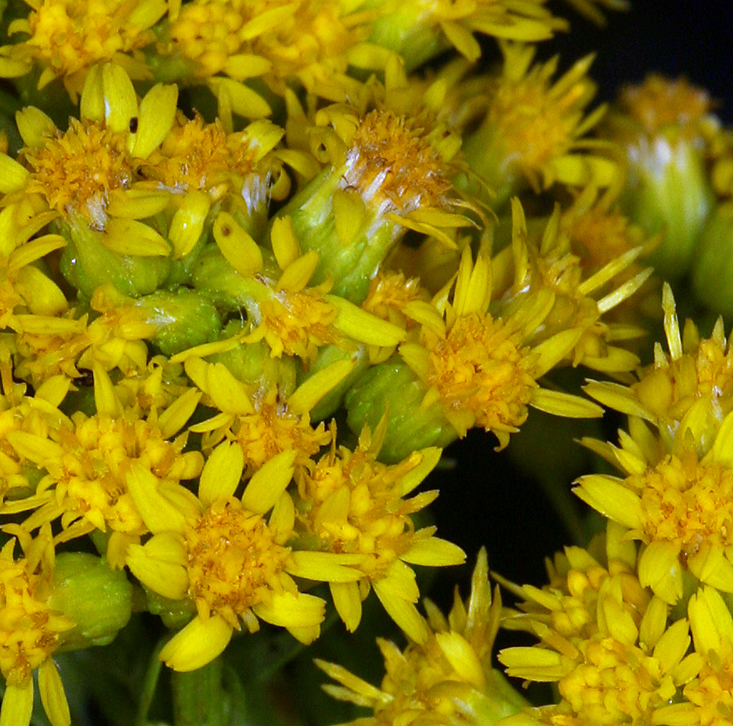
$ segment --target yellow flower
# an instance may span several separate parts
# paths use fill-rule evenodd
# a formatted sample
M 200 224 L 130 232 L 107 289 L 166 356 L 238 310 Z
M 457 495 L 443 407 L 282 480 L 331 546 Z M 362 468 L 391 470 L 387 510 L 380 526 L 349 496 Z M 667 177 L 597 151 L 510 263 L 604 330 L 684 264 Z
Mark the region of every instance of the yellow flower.
M 6 206 L 0 213 L 0 328 L 19 329 L 18 315 L 51 316 L 62 314 L 68 308 L 62 289 L 34 264 L 56 250 L 63 248 L 67 241 L 59 234 L 46 234 L 31 240 L 31 238 L 50 221 L 48 215 L 34 216 L 30 203 Z
M 349 5 L 331 0 L 299 0 L 293 4 L 280 0 L 260 0 L 256 2 L 241 0 L 195 0 L 184 5 L 166 24 L 158 50 L 164 65 L 186 77 L 204 80 L 215 93 L 222 91 L 231 94 L 236 112 L 250 118 L 269 114 L 269 105 L 243 82 L 255 78 L 262 79 L 275 94 L 284 95 L 286 87 L 302 85 L 308 92 L 339 102 L 359 88 L 358 82 L 346 74 L 348 63 L 355 60 L 358 66 L 364 55 L 374 57 L 376 53 L 360 43 L 369 31 L 365 24 L 375 12 L 359 12 L 357 4 Z
M 474 263 L 469 248 L 464 249 L 458 274 L 435 299 L 445 318 L 445 332 L 422 327 L 420 343 L 404 343 L 399 353 L 428 388 L 423 406 L 439 401 L 447 418 L 461 437 L 473 426 L 480 426 L 495 433 L 502 448 L 508 443 L 509 437 L 526 419 L 529 405 L 559 415 L 596 417 L 600 412 L 577 397 L 540 388 L 537 380 L 570 354 L 589 325 L 571 315 L 559 322 L 557 308 L 567 313 L 551 285 L 542 280 L 535 289 L 530 282 L 534 277 L 527 253 L 523 213 L 518 203 L 514 205 L 515 217 L 514 239 L 517 261 L 524 260 L 525 265 L 515 265 L 516 289 L 523 291 L 494 314 L 488 311 L 494 292 L 492 272 L 487 254 L 482 251 Z M 561 279 L 574 296 L 583 295 L 593 289 L 592 281 L 580 287 Z M 549 224 L 542 250 L 549 248 L 553 224 Z M 550 255 L 544 258 L 538 255 L 534 264 L 553 263 Z M 556 267 L 549 272 L 559 275 Z
M 688 427 L 678 429 L 671 451 L 640 419 L 631 420 L 630 435 L 622 433 L 620 449 L 595 440 L 583 440 L 586 445 L 617 466 L 625 475 L 624 479 L 603 475 L 582 476 L 577 482 L 575 493 L 605 516 L 629 529 L 627 537 L 646 543 L 639 560 L 639 577 L 642 585 L 650 586 L 657 596 L 673 606 L 682 597 L 685 589 L 683 574 L 687 570 L 700 581 L 726 592 L 733 592 L 733 562 L 730 557 L 733 527 L 733 460 L 730 453 L 733 442 L 733 412 L 724 420 L 709 450 L 703 455 L 699 454 Z
M 591 182 L 601 186 L 608 186 L 619 174 L 618 165 L 600 153 L 608 144 L 581 138 L 602 118 L 606 108 L 602 105 L 586 116 L 585 110 L 595 94 L 595 85 L 586 75 L 593 58 L 588 56 L 578 61 L 562 76 L 553 82 L 559 59 L 532 65 L 536 47 L 531 45 L 502 43 L 504 66 L 500 77 L 487 79 L 485 105 L 476 104 L 474 85 L 470 79 L 468 88 L 473 92 L 467 102 L 473 108 L 481 110 L 480 127 L 466 136 L 463 149 L 470 166 L 497 194 L 491 205 L 497 206 L 528 183 L 537 193 L 557 183 L 578 187 Z
M 16 315 L 16 331 L 12 343 L 16 360 L 15 375 L 37 387 L 53 376 L 62 375 L 70 379 L 79 379 L 84 386 L 83 379 L 92 369 L 95 362 L 101 365 L 107 372 L 117 368 L 123 375 L 134 375 L 146 368 L 148 352 L 144 339 L 153 337 L 155 330 L 136 310 L 107 309 L 90 322 L 89 313 L 77 317 L 79 309 L 70 309 L 64 316 Z M 92 299 L 92 305 L 102 307 L 105 289 L 101 287 Z
M 9 539 L 0 552 L 0 610 L 2 617 L 0 624 L 0 668 L 6 684 L 0 714 L 1 723 L 22 726 L 30 724 L 33 707 L 34 691 L 33 671 L 37 669 L 39 691 L 44 709 L 53 726 L 70 726 L 69 708 L 61 679 L 52 657 L 59 645 L 63 634 L 75 627 L 74 622 L 48 605 L 53 571 L 53 548 L 49 531 L 35 540 L 28 540 L 25 556 L 18 560 L 14 559 L 15 538 Z
M 167 135 L 173 122 L 177 97 L 176 87 L 156 84 L 139 103 L 130 78 L 120 66 L 109 63 L 91 68 L 82 93 L 80 119 L 71 119 L 67 131 L 60 131 L 40 109 L 29 107 L 18 113 L 19 129 L 25 145 L 20 154 L 22 165 L 16 161 L 15 183 L 7 185 L 2 191 L 39 195 L 51 209 L 71 223 L 77 220 L 96 229 L 105 229 L 110 216 L 131 219 L 151 216 L 167 207 L 167 195 L 139 191 L 129 194 L 139 181 L 135 160 L 144 160 Z M 3 157 L 5 165 L 12 162 Z
M 669 353 L 665 353 L 661 344 L 657 343 L 654 350 L 654 363 L 641 371 L 638 381 L 627 386 L 604 382 L 590 382 L 583 390 L 604 405 L 630 415 L 640 417 L 655 426 L 667 451 L 672 451 L 677 429 L 688 430 L 701 456 L 710 450 L 723 420 L 733 407 L 733 357 L 724 332 L 722 318 L 718 319 L 709 338 L 702 338 L 693 322 L 688 320 L 682 333 L 677 318 L 674 297 L 670 286 L 665 284 L 663 290 L 664 327 Z
M 386 674 L 379 689 L 335 664 L 316 660 L 316 664 L 341 685 L 324 684 L 323 689 L 335 698 L 369 708 L 374 715 L 352 722 L 368 726 L 390 726 L 397 723 L 412 726 L 454 726 L 458 724 L 488 724 L 521 708 L 527 703 L 507 685 L 499 671 L 492 668 L 491 659 L 493 643 L 499 624 L 501 601 L 497 590 L 492 603 L 488 572 L 486 552 L 483 548 L 479 554 L 472 578 L 470 597 L 464 602 L 457 594 L 447 619 L 432 602 L 426 600 L 428 637 L 423 643 L 410 642 L 402 652 L 394 643 L 381 639 L 376 639 L 384 657 Z
M 352 361 L 343 361 L 327 367 L 310 378 L 289 394 L 274 384 L 267 382 L 262 386 L 249 386 L 239 380 L 221 363 L 210 364 L 195 356 L 197 351 L 193 348 L 185 359 L 185 369 L 191 379 L 206 396 L 202 403 L 212 405 L 220 412 L 211 418 L 190 427 L 190 431 L 204 434 L 202 444 L 203 450 L 208 453 L 225 438 L 240 446 L 248 472 L 256 471 L 277 454 L 289 451 L 296 453 L 295 464 L 302 465 L 323 446 L 332 442 L 332 432 L 322 423 L 313 428 L 310 423 L 309 411 L 353 369 Z M 214 351 L 217 347 L 215 343 L 202 355 Z
M 27 17 L 17 19 L 8 26 L 8 35 L 26 34 L 30 37 L 13 44 L 0 47 L 0 77 L 12 78 L 26 75 L 36 66 L 41 70 L 38 82 L 39 89 L 60 77 L 74 104 L 82 89 L 89 69 L 100 61 L 117 61 L 135 80 L 150 77 L 140 50 L 155 41 L 155 37 L 152 27 L 167 11 L 167 3 L 163 0 L 43 0 L 29 3 L 31 10 Z
M 499 652 L 499 661 L 507 667 L 507 674 L 528 680 L 556 683 L 561 699 L 558 704 L 531 709 L 502 721 L 502 726 L 529 726 L 533 724 L 553 724 L 559 726 L 596 726 L 626 723 L 638 726 L 653 723 L 668 723 L 657 716 L 671 702 L 682 698 L 683 687 L 699 673 L 702 664 L 699 656 L 687 653 L 690 642 L 688 621 L 683 618 L 668 625 L 667 605 L 642 587 L 635 574 L 636 544 L 623 539 L 623 529 L 610 522 L 607 530 L 604 563 L 585 550 L 575 547 L 566 548 L 564 556 L 558 556 L 550 569 L 550 584 L 540 589 L 528 585 L 515 590 L 526 601 L 521 607 L 525 612 L 506 621 L 507 626 L 532 632 L 542 640 L 541 646 L 507 648 Z
M 143 186 L 136 168 L 158 145 L 170 130 L 175 113 L 177 88 L 156 84 L 139 103 L 131 79 L 120 66 L 110 63 L 90 68 L 82 94 L 80 120 L 72 119 L 66 131 L 60 131 L 40 109 L 29 107 L 18 113 L 17 123 L 25 145 L 17 161 L 0 154 L 0 190 L 8 195 L 5 204 L 22 205 L 29 197 L 36 215 L 32 221 L 38 229 L 52 221 L 67 240 L 60 266 L 67 279 L 90 298 L 99 284 L 111 282 L 127 293 L 137 295 L 153 291 L 169 272 L 171 243 L 152 226 L 142 221 L 164 211 L 171 201 L 170 191 Z
M 206 193 L 212 203 L 227 195 L 244 198 L 246 208 L 255 208 L 264 202 L 270 177 L 278 178 L 283 173 L 271 152 L 285 132 L 270 121 L 257 121 L 234 133 L 220 117 L 208 124 L 198 113 L 191 120 L 180 115 L 160 145 L 146 160 L 141 169 L 142 176 L 176 192 L 192 192 L 196 190 Z M 275 198 L 282 198 L 290 188 L 281 183 Z
M 650 266 L 630 276 L 630 268 L 645 250 L 644 246 L 637 246 L 612 259 L 598 270 L 587 270 L 582 263 L 582 258 L 574 253 L 571 238 L 563 231 L 560 209 L 556 206 L 539 239 L 529 237 L 522 208 L 517 199 L 512 199 L 513 216 L 512 251 L 497 255 L 493 263 L 497 289 L 495 296 L 504 298 L 495 308 L 505 315 L 515 306 L 522 305 L 527 295 L 552 293 L 553 303 L 541 329 L 529 337 L 534 345 L 564 331 L 567 338 L 576 337 L 566 356 L 574 366 L 580 365 L 610 373 L 620 373 L 632 370 L 640 363 L 635 355 L 613 343 L 644 335 L 644 330 L 624 324 L 606 323 L 603 316 L 634 295 L 653 273 Z
M 709 95 L 704 89 L 692 85 L 684 78 L 673 80 L 652 72 L 641 84 L 624 86 L 619 95 L 619 106 L 635 121 L 641 125 L 645 133 L 652 137 L 672 127 L 685 136 L 708 136 L 717 129 L 718 123 L 711 114 L 713 102 Z
M 362 305 L 363 309 L 406 330 L 412 329 L 419 325 L 424 325 L 437 330 L 443 330 L 443 319 L 430 301 L 430 297 L 418 278 L 406 278 L 402 272 L 380 270 L 370 283 L 368 295 Z
M 44 473 L 21 451 L 16 450 L 13 444 L 18 437 L 29 436 L 45 441 L 53 430 L 59 430 L 66 418 L 56 407 L 66 395 L 69 385 L 62 377 L 51 378 L 44 385 L 37 388 L 32 396 L 27 395 L 27 385 L 14 382 L 9 350 L 3 344 L 0 348 L 0 382 L 2 386 L 2 395 L 0 399 L 0 513 L 10 514 L 43 504 L 44 497 L 36 497 L 36 485 Z
M 434 566 L 461 564 L 466 557 L 459 547 L 433 536 L 436 528 L 428 527 L 415 531 L 411 515 L 421 510 L 436 498 L 438 492 L 426 492 L 409 499 L 403 499 L 429 474 L 440 458 L 440 449 L 433 448 L 415 452 L 401 463 L 391 466 L 377 462 L 386 427 L 385 418 L 372 437 L 368 427 L 363 430 L 354 451 L 332 442 L 331 451 L 316 463 L 308 462 L 296 475 L 298 491 L 297 521 L 302 529 L 305 543 L 315 540 L 317 552 L 296 552 L 293 557 L 302 565 L 301 576 L 328 581 L 337 611 L 349 630 L 355 630 L 361 619 L 361 603 L 372 587 L 391 618 L 416 642 L 424 642 L 427 632 L 415 607 L 419 594 L 411 564 Z
M 318 636 L 326 604 L 317 597 L 300 593 L 288 573 L 301 574 L 287 545 L 293 534 L 294 512 L 292 500 L 285 490 L 292 477 L 295 452 L 287 451 L 272 458 L 250 480 L 240 497 L 235 496 L 243 474 L 244 458 L 237 444 L 224 442 L 213 451 L 205 464 L 198 487 L 198 498 L 182 487 L 158 478 L 147 469 L 134 465 L 128 475 L 128 484 L 134 500 L 153 536 L 143 545 L 133 545 L 128 549 L 127 564 L 134 575 L 147 587 L 165 597 L 176 600 L 191 599 L 196 605 L 197 616 L 167 643 L 159 655 L 171 668 L 181 671 L 195 670 L 207 664 L 223 651 L 241 620 L 251 633 L 259 628 L 258 618 L 286 628 L 302 642 L 309 643 Z M 264 517 L 272 509 L 269 521 Z
M 93 364 L 96 413 L 92 417 L 78 410 L 68 419 L 64 417 L 60 426 L 45 437 L 39 432 L 15 432 L 9 439 L 14 450 L 46 473 L 39 482 L 36 497 L 31 497 L 26 508 L 39 507 L 21 524 L 25 529 L 31 530 L 60 518 L 62 530 L 56 537 L 55 542 L 62 542 L 99 530 L 111 529 L 114 539 L 111 545 L 114 552 L 126 542 L 147 532 L 143 517 L 136 507 L 128 489 L 126 478 L 131 467 L 152 472 L 171 481 L 194 478 L 199 475 L 202 465 L 201 453 L 183 451 L 188 435 L 186 431 L 172 441 L 167 440 L 180 431 L 195 409 L 201 394 L 192 388 L 163 411 L 152 410 L 145 419 L 137 408 L 124 409 L 108 375 L 99 364 Z
M 688 614 L 696 652 L 702 657 L 704 663 L 697 677 L 685 686 L 684 693 L 686 702 L 670 705 L 660 713 L 659 724 L 663 726 L 723 726 L 731 721 L 733 713 L 733 621 L 729 608 L 720 594 L 713 588 L 703 587 L 689 601 Z

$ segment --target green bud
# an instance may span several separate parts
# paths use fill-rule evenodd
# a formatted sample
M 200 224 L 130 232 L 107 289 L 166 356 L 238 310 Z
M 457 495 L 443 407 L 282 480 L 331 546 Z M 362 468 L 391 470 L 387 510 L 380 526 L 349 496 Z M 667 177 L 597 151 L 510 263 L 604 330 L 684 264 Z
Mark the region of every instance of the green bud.
M 629 178 L 626 189 L 621 199 L 621 205 L 631 221 L 637 224 L 650 236 L 663 232 L 663 242 L 647 259 L 660 276 L 669 279 L 678 278 L 689 270 L 700 234 L 714 203 L 712 190 L 706 176 L 703 156 L 694 140 L 676 139 L 659 134 L 656 138 L 641 138 L 627 150 L 629 161 Z
M 75 650 L 110 643 L 129 620 L 131 613 L 133 589 L 122 570 L 112 570 L 103 559 L 89 553 L 61 553 L 56 556 L 51 594 L 48 601 L 51 607 L 69 617 L 77 626 L 73 629 L 62 634 L 61 650 Z
M 103 243 L 105 232 L 91 229 L 84 222 L 77 224 L 59 223 L 59 232 L 69 241 L 61 256 L 61 272 L 69 283 L 87 297 L 91 297 L 97 287 L 109 283 L 125 295 L 136 297 L 154 292 L 169 275 L 171 264 L 171 257 L 162 255 L 150 256 L 138 256 L 116 253 Z
M 371 367 L 354 384 L 346 395 L 347 423 L 354 433 L 359 434 L 365 424 L 374 430 L 386 412 L 388 420 L 385 439 L 379 458 L 386 463 L 397 463 L 415 451 L 430 446 L 443 448 L 457 438 L 456 431 L 444 416 L 440 404 L 434 403 L 424 409 L 421 405 L 427 389 L 407 365 L 398 358 L 392 358 L 384 363 Z
M 367 296 L 370 282 L 392 246 L 404 232 L 404 229 L 365 204 L 358 192 L 341 188 L 346 167 L 327 167 L 286 205 L 277 216 L 290 215 L 293 232 L 303 252 L 314 250 L 319 254 L 319 262 L 311 279 L 311 284 L 318 284 L 330 278 L 333 282 L 332 293 L 357 304 L 361 303 Z
M 733 316 L 733 204 L 718 206 L 708 220 L 702 232 L 693 263 L 692 283 L 694 292 L 698 299 L 717 313 L 729 317 Z
M 217 340 L 221 332 L 222 324 L 218 309 L 205 293 L 181 287 L 171 292 L 158 291 L 137 300 L 135 306 L 147 312 L 147 321 L 155 326 L 157 331 L 152 341 L 162 353 L 169 356 L 192 347 Z

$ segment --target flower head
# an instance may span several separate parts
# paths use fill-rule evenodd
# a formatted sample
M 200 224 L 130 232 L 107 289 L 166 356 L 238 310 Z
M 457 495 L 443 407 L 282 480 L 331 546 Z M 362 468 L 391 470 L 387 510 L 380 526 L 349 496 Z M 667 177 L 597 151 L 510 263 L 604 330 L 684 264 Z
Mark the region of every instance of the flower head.
M 504 0 L 480 0 L 474 3 L 460 3 L 443 0 L 428 3 L 423 0 L 411 0 L 401 3 L 379 1 L 367 4 L 381 7 L 382 12 L 373 24 L 370 41 L 399 53 L 409 71 L 413 70 L 444 50 L 452 46 L 472 63 L 481 56 L 481 47 L 474 35 L 479 33 L 497 38 L 531 42 L 548 39 L 557 31 L 567 28 L 566 22 L 553 16 L 544 6 L 544 0 L 531 0 L 520 5 Z
M 640 417 L 655 426 L 667 451 L 672 451 L 676 437 L 680 444 L 689 435 L 700 456 L 704 456 L 711 448 L 723 420 L 732 409 L 733 358 L 724 332 L 722 319 L 718 319 L 709 338 L 702 338 L 694 323 L 688 320 L 682 332 L 677 317 L 674 297 L 670 286 L 665 284 L 663 292 L 664 326 L 668 349 L 666 353 L 659 343 L 655 344 L 653 364 L 641 370 L 638 381 L 626 386 L 611 383 L 591 382 L 585 388 L 587 393 L 605 405 L 627 414 Z M 688 434 L 678 436 L 678 431 L 690 430 Z
M 169 441 L 184 425 L 197 405 L 201 393 L 191 389 L 163 411 L 151 410 L 145 417 L 138 408 L 124 409 L 109 377 L 100 365 L 94 366 L 94 388 L 96 412 L 92 417 L 77 410 L 69 419 L 59 413 L 61 424 L 46 431 L 19 432 L 10 438 L 14 450 L 45 473 L 40 479 L 36 490 L 26 503 L 21 500 L 13 504 L 16 511 L 36 509 L 22 524 L 25 529 L 32 530 L 59 519 L 63 530 L 55 539 L 62 542 L 99 530 L 106 532 L 108 528 L 116 534 L 108 558 L 118 564 L 116 547 L 123 548 L 130 538 L 137 538 L 149 531 L 128 490 L 127 475 L 132 465 L 173 481 L 197 477 L 201 469 L 201 453 L 183 451 L 187 437 L 186 432 Z
M 159 657 L 174 669 L 184 671 L 200 668 L 220 654 L 242 622 L 251 633 L 259 628 L 258 618 L 285 627 L 302 642 L 309 643 L 318 636 L 324 613 L 324 602 L 318 598 L 301 593 L 288 573 L 300 574 L 287 543 L 293 536 L 294 512 L 292 500 L 285 490 L 292 477 L 295 451 L 283 452 L 266 463 L 250 480 L 240 496 L 235 496 L 243 475 L 244 461 L 241 449 L 235 444 L 224 442 L 211 453 L 201 474 L 197 498 L 182 487 L 158 478 L 148 470 L 137 466 L 131 469 L 128 480 L 132 495 L 153 535 L 144 545 L 133 545 L 128 549 L 127 564 L 135 576 L 147 587 L 165 597 L 176 600 L 190 599 L 195 604 L 197 616 L 165 646 Z M 272 509 L 269 521 L 264 517 Z
M 339 700 L 349 701 L 373 710 L 373 715 L 359 722 L 373 726 L 402 723 L 414 726 L 455 726 L 459 724 L 493 723 L 496 719 L 514 712 L 523 705 L 523 699 L 506 686 L 501 675 L 491 667 L 491 652 L 498 627 L 501 605 L 498 589 L 492 601 L 488 575 L 486 552 L 482 548 L 473 573 L 470 597 L 464 602 L 456 592 L 453 607 L 446 618 L 431 601 L 426 601 L 428 637 L 423 643 L 411 641 L 402 652 L 394 643 L 381 639 L 377 641 L 384 657 L 386 673 L 380 688 L 376 688 L 336 664 L 316 660 L 317 665 L 341 685 L 323 685 L 325 691 Z
M 36 66 L 41 70 L 37 86 L 41 89 L 56 78 L 60 78 L 74 103 L 81 91 L 90 68 L 98 62 L 115 61 L 122 65 L 135 80 L 150 77 L 140 50 L 154 41 L 155 37 L 152 27 L 167 11 L 167 3 L 163 0 L 135 0 L 128 2 L 121 0 L 44 0 L 40 2 L 29 2 L 31 10 L 27 17 L 15 20 L 8 29 L 8 35 L 27 34 L 27 38 L 0 49 L 0 76 L 11 78 L 26 75 Z
M 75 627 L 74 622 L 48 605 L 53 571 L 53 550 L 49 529 L 36 540 L 28 539 L 26 555 L 17 561 L 14 557 L 15 538 L 9 539 L 0 552 L 0 610 L 3 615 L 0 627 L 0 668 L 6 684 L 0 716 L 4 722 L 27 726 L 31 719 L 34 692 L 33 671 L 37 671 L 42 704 L 53 726 L 70 726 L 69 708 L 61 679 L 52 657 L 62 641 L 63 634 Z
M 688 621 L 684 618 L 668 624 L 667 606 L 642 587 L 635 574 L 636 545 L 623 539 L 623 530 L 610 524 L 606 536 L 606 555 L 599 560 L 580 548 L 567 548 L 550 569 L 550 584 L 541 589 L 527 586 L 516 590 L 526 601 L 521 607 L 525 612 L 507 621 L 508 625 L 534 633 L 543 642 L 536 646 L 507 648 L 500 652 L 499 659 L 507 668 L 507 674 L 530 680 L 556 683 L 561 697 L 559 704 L 530 709 L 503 722 L 507 726 L 550 724 L 576 726 L 627 723 L 639 726 L 650 723 L 668 723 L 663 716 L 664 710 L 672 701 L 681 699 L 684 686 L 698 674 L 702 660 L 694 654 L 687 655 L 690 639 Z
M 408 499 L 404 499 L 429 473 L 438 462 L 440 451 L 435 448 L 415 452 L 401 463 L 391 466 L 377 461 L 385 430 L 386 418 L 372 436 L 368 428 L 363 431 L 354 450 L 332 444 L 330 453 L 305 466 L 297 475 L 299 506 L 297 520 L 307 541 L 315 540 L 318 553 L 295 553 L 303 564 L 314 558 L 312 579 L 329 581 L 336 608 L 349 630 L 355 630 L 361 620 L 361 602 L 372 587 L 389 614 L 416 642 L 423 642 L 426 630 L 414 604 L 419 596 L 413 572 L 406 563 L 438 566 L 463 563 L 465 556 L 459 547 L 433 536 L 436 528 L 430 527 L 415 531 L 411 516 L 420 511 L 436 498 L 438 492 L 427 492 Z M 344 566 L 330 574 L 327 566 L 329 562 Z
M 170 15 L 158 47 L 162 60 L 173 70 L 179 64 L 182 77 L 207 81 L 216 93 L 222 89 L 241 99 L 239 112 L 247 116 L 268 114 L 270 108 L 242 82 L 252 78 L 262 79 L 271 91 L 284 96 L 287 86 L 302 85 L 310 92 L 332 100 L 342 100 L 359 85 L 346 71 L 354 49 L 368 32 L 366 23 L 375 13 L 358 11 L 358 5 L 352 10 L 333 0 L 300 0 L 295 3 L 272 0 L 218 2 L 207 0 L 196 0 L 182 6 L 179 13 Z
M 205 395 L 204 403 L 213 405 L 220 412 L 209 419 L 190 427 L 190 431 L 203 433 L 203 449 L 208 452 L 225 438 L 240 446 L 248 472 L 255 471 L 276 455 L 287 451 L 294 452 L 296 465 L 304 465 L 321 447 L 332 442 L 332 433 L 322 422 L 315 427 L 311 426 L 309 412 L 324 395 L 341 381 L 354 366 L 349 360 L 328 367 L 311 377 L 288 395 L 276 383 L 264 382 L 258 386 L 247 385 L 239 380 L 221 363 L 210 364 L 197 357 L 188 357 L 185 362 L 186 372 Z
M 586 116 L 584 111 L 595 95 L 595 84 L 586 76 L 593 57 L 588 56 L 575 63 L 562 77 L 553 81 L 558 59 L 532 65 L 536 47 L 530 45 L 502 43 L 504 66 L 500 76 L 487 82 L 488 92 L 480 127 L 466 138 L 464 150 L 471 166 L 498 195 L 492 205 L 504 201 L 528 182 L 537 193 L 557 182 L 573 186 L 583 185 L 591 181 L 602 186 L 610 184 L 618 174 L 617 165 L 601 154 L 591 152 L 595 148 L 602 149 L 602 143 L 583 140 L 583 136 L 598 123 L 606 109 L 602 105 Z M 482 109 L 473 96 L 469 102 L 472 108 Z

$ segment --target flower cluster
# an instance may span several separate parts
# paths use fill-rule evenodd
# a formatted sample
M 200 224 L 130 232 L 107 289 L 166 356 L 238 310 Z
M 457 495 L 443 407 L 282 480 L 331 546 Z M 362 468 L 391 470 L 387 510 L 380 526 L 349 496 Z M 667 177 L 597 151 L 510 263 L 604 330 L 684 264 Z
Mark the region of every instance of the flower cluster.
M 67 726 L 83 706 L 67 700 L 60 673 L 85 661 L 61 653 L 110 644 L 144 628 L 156 639 L 134 723 L 149 723 L 161 661 L 170 668 L 176 722 L 195 723 L 184 683 L 210 684 L 204 708 L 227 708 L 222 673 L 230 654 L 257 642 L 273 663 L 287 638 L 309 646 L 338 620 L 351 635 L 377 603 L 410 640 L 406 650 L 380 640 L 388 673 L 379 689 L 324 660 L 319 666 L 342 685 L 326 687 L 336 697 L 374 710 L 373 724 L 605 723 L 710 724 L 732 698 L 725 676 L 733 654 L 733 625 L 723 593 L 733 593 L 732 356 L 720 321 L 706 340 L 691 323 L 680 333 L 670 286 L 661 293 L 669 353 L 657 345 L 652 366 L 641 368 L 645 330 L 660 287 L 646 261 L 666 259 L 665 275 L 687 271 L 698 232 L 730 205 L 733 144 L 698 88 L 656 77 L 622 92 L 617 108 L 595 107 L 590 55 L 558 74 L 559 60 L 537 61 L 538 43 L 569 27 L 544 1 L 222 0 L 36 0 L 1 7 L 0 77 L 23 103 L 0 136 L 0 664 L 5 683 L 0 722 L 25 726 L 31 722 L 35 675 L 42 705 L 52 726 Z M 609 519 L 604 549 L 572 547 L 554 561 L 547 588 L 507 586 L 522 600 L 518 610 L 502 611 L 498 589 L 492 597 L 486 551 L 480 552 L 467 601 L 457 594 L 447 618 L 428 600 L 420 613 L 421 569 L 463 564 L 464 550 L 439 536 L 428 511 L 439 493 L 427 487 L 447 445 L 480 427 L 504 450 L 535 409 L 560 417 L 594 420 L 605 406 L 632 415 L 618 446 L 587 438 L 582 443 L 621 470 L 624 479 L 596 473 L 577 480 L 575 493 Z M 532 710 L 491 661 L 494 639 L 501 624 L 538 635 L 542 645 L 504 649 L 499 658 L 510 677 L 557 682 L 561 702 Z M 564 390 L 556 369 L 578 367 L 613 380 L 590 381 L 583 391 Z M 623 0 L 569 0 L 575 9 L 598 21 Z M 682 221 L 668 215 L 680 178 L 695 192 Z M 664 152 L 672 160 L 662 183 L 644 172 Z M 473 65 L 493 53 L 494 70 Z

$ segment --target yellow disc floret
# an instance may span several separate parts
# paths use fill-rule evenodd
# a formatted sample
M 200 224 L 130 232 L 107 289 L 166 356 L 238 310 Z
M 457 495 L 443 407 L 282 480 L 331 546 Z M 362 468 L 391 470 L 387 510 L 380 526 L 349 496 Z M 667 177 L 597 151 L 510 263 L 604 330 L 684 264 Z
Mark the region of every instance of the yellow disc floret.
M 253 618 L 249 613 L 251 606 L 267 600 L 269 591 L 281 591 L 283 587 L 281 573 L 291 550 L 275 542 L 264 518 L 245 509 L 240 500 L 233 498 L 216 500 L 203 515 L 186 533 L 186 544 L 188 552 L 187 568 L 189 580 L 189 594 L 195 601 L 200 614 L 205 618 L 212 612 L 218 613 L 234 628 L 239 629 L 239 618 Z
M 32 171 L 26 187 L 27 193 L 38 193 L 46 200 L 50 207 L 66 217 L 80 215 L 92 226 L 102 230 L 107 216 L 106 210 L 112 190 L 129 187 L 133 180 L 133 169 L 125 149 L 125 137 L 94 122 L 80 122 L 72 118 L 68 132 L 57 132 L 56 136 L 37 148 L 25 150 L 25 159 Z

